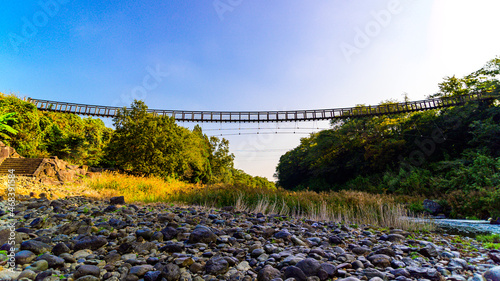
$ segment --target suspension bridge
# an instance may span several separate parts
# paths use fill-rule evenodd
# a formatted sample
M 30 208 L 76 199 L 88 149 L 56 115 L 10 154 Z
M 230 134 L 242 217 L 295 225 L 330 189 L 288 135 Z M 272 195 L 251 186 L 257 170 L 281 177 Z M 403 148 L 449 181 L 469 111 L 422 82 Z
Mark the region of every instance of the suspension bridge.
M 405 113 L 419 111 L 429 110 L 462 105 L 470 101 L 485 100 L 494 98 L 491 95 L 478 92 L 473 94 L 449 97 L 434 98 L 430 99 L 397 103 L 390 103 L 378 105 L 360 106 L 345 108 L 306 110 L 264 111 L 198 111 L 176 110 L 147 109 L 149 113 L 160 116 L 166 116 L 173 117 L 176 121 L 185 122 L 195 122 L 200 123 L 204 122 L 219 123 L 286 122 L 309 121 L 313 121 L 337 119 Z M 28 101 L 36 106 L 39 110 L 46 111 L 60 112 L 99 117 L 115 117 L 119 110 L 124 109 L 119 107 L 92 105 L 36 99 L 28 98 Z

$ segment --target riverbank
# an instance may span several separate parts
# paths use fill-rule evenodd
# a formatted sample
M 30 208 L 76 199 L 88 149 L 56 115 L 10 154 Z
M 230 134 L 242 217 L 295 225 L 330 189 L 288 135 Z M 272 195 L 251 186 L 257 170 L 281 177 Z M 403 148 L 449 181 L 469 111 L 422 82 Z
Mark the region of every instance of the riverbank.
M 4 268 L 0 272 L 0 281 L 12 278 L 26 278 L 21 280 L 163 280 L 256 280 L 270 280 L 276 278 L 302 280 L 322 280 L 347 278 L 351 281 L 362 280 L 415 280 L 419 279 L 440 280 L 480 280 L 481 276 L 489 274 L 500 258 L 496 252 L 484 248 L 482 244 L 471 238 L 430 233 L 409 232 L 402 230 L 294 217 L 289 215 L 267 214 L 236 210 L 234 206 L 219 208 L 177 206 L 164 203 L 136 203 L 123 201 L 119 198 L 100 200 L 78 196 L 51 200 L 37 196 L 19 201 L 14 219 L 1 219 L 0 234 L 1 244 L 10 234 L 6 224 L 14 222 L 16 230 L 16 267 L 14 273 Z M 7 203 L 3 201 L 0 205 L 4 209 Z

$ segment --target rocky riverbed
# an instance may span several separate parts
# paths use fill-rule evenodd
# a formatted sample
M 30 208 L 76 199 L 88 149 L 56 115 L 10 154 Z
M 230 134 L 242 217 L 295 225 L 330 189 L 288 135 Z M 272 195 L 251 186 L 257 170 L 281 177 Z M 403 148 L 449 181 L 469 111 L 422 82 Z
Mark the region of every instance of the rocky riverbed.
M 398 229 L 375 229 L 368 226 L 345 225 L 332 222 L 319 222 L 284 216 L 237 212 L 230 206 L 220 210 L 195 207 L 176 207 L 165 204 L 128 204 L 118 197 L 109 201 L 95 200 L 84 197 L 71 197 L 63 199 L 29 198 L 18 202 L 14 219 L 0 212 L 0 244 L 3 250 L 8 250 L 6 242 L 11 234 L 7 224 L 15 222 L 16 251 L 15 255 L 16 267 L 14 273 L 6 268 L 0 268 L 0 280 L 48 281 L 63 280 L 91 281 L 96 280 L 141 280 L 150 281 L 197 280 L 295 280 L 299 281 L 314 280 L 396 280 L 400 281 L 415 280 L 500 280 L 500 252 L 484 249 L 472 239 L 446 235 L 409 233 Z M 0 254 L 0 265 L 6 266 L 6 257 Z M 6 210 L 6 205 L 4 200 L 0 205 L 0 210 Z

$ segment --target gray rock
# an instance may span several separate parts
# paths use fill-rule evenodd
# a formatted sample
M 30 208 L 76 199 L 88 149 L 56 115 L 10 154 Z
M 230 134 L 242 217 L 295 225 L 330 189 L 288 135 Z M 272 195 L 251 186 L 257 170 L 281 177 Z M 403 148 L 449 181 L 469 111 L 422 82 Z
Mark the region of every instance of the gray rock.
M 274 237 L 280 239 L 287 240 L 291 239 L 291 233 L 287 230 L 282 230 L 274 234 Z
M 206 270 L 207 274 L 214 275 L 219 275 L 224 274 L 228 271 L 229 267 L 229 265 L 225 258 L 219 257 L 214 257 L 208 261 L 205 267 L 205 272 Z
M 207 243 L 207 244 L 211 243 L 215 243 L 217 239 L 217 235 L 214 234 L 211 229 L 205 226 L 199 225 L 191 232 L 191 233 L 189 237 L 188 242 L 192 244 L 199 243 Z
M 362 255 L 364 255 L 371 252 L 371 250 L 365 247 L 356 247 L 351 250 L 354 254 L 355 254 L 359 256 Z
M 32 252 L 28 250 L 22 250 L 15 254 L 15 259 L 17 264 L 23 265 L 24 264 L 28 264 L 32 262 L 37 256 Z
M 329 242 L 332 244 L 337 244 L 335 245 L 341 244 L 343 243 L 343 239 L 337 236 L 333 236 L 329 237 Z
M 161 271 L 148 271 L 144 276 L 144 281 L 160 281 L 161 279 Z
M 388 267 L 391 265 L 391 259 L 389 256 L 382 254 L 378 254 L 370 256 L 367 258 L 374 266 L 383 268 Z
M 48 252 L 52 249 L 52 247 L 45 243 L 39 241 L 33 240 L 29 240 L 21 243 L 21 250 L 28 250 L 32 252 L 36 255 L 42 254 Z
M 403 277 L 409 278 L 411 277 L 410 273 L 404 268 L 397 268 L 399 269 L 390 270 L 390 273 L 396 277 L 401 276 L 405 276 Z
M 400 242 L 404 240 L 406 238 L 403 235 L 399 234 L 389 234 L 387 237 L 387 241 L 394 242 Z
M 16 271 L 13 272 L 9 270 L 2 270 L 4 271 L 0 271 L 0 280 L 4 281 L 17 280 L 20 274 L 20 272 L 16 272 Z
M 316 260 L 311 258 L 307 258 L 297 263 L 296 266 L 302 270 L 306 276 L 313 276 L 317 275 L 318 271 L 321 267 L 321 266 L 320 262 Z
M 39 260 L 30 265 L 31 266 L 26 267 L 26 269 L 32 270 L 36 272 L 43 271 L 47 270 L 49 267 L 48 262 L 44 260 Z
M 116 196 L 118 197 L 114 197 L 110 198 L 110 205 L 121 205 L 125 204 L 124 196 Z
M 176 265 L 172 263 L 169 263 L 163 268 L 162 275 L 165 278 L 169 281 L 175 281 L 180 279 L 181 273 L 179 266 Z
M 286 279 L 293 278 L 298 281 L 306 281 L 307 279 L 307 277 L 303 271 L 299 268 L 295 266 L 289 266 L 285 269 L 284 274 L 284 278 Z
M 92 265 L 88 265 L 84 264 L 84 265 L 79 266 L 77 270 L 74 272 L 73 277 L 74 279 L 78 279 L 78 278 L 89 275 L 97 277 L 101 276 L 100 275 L 100 268 L 96 266 Z
M 39 260 L 43 260 L 47 261 L 49 267 L 52 268 L 58 268 L 63 267 L 65 263 L 64 259 L 47 253 L 45 253 L 37 258 L 36 260 L 39 261 Z
M 345 278 L 338 279 L 335 281 L 360 281 L 360 279 L 353 277 L 349 277 Z
M 142 237 L 144 240 L 149 241 L 150 241 L 154 233 L 155 232 L 148 228 L 144 228 L 136 231 L 136 237 Z
M 26 278 L 32 280 L 34 280 L 35 279 L 37 274 L 32 270 L 28 269 L 24 269 L 18 277 L 19 279 Z
M 336 266 L 335 266 L 331 264 L 326 263 L 322 263 L 321 266 L 321 270 L 325 271 L 328 275 L 330 279 L 331 278 L 337 274 L 337 270 Z
M 411 277 L 418 278 L 423 278 L 428 279 L 432 281 L 437 281 L 441 280 L 442 276 L 435 268 L 414 267 L 410 267 L 405 268 L 409 272 Z
M 491 268 L 490 269 L 483 273 L 483 277 L 488 281 L 500 281 L 500 266 L 496 266 Z
M 383 279 L 387 278 L 386 277 L 386 274 L 376 269 L 372 268 L 367 268 L 362 271 L 363 275 L 364 275 L 369 279 L 373 279 L 371 278 L 377 277 Z
M 477 274 L 477 273 L 475 274 L 466 281 L 486 281 L 486 280 L 481 274 Z
M 69 247 L 64 243 L 63 244 L 62 242 L 57 244 L 53 247 L 51 252 L 55 255 L 58 256 L 64 253 L 69 253 L 70 251 Z
M 257 280 L 260 281 L 270 281 L 276 278 L 280 278 L 281 276 L 281 272 L 270 265 L 266 265 L 263 269 L 260 270 L 257 276 Z
M 419 253 L 426 257 L 432 258 L 440 256 L 436 248 L 430 244 L 427 244 L 425 247 L 419 250 Z
M 96 250 L 103 246 L 107 244 L 107 242 L 106 238 L 98 236 L 86 236 L 76 242 L 74 246 L 74 250 L 76 251 L 84 249 Z
M 183 251 L 184 249 L 184 244 L 180 243 L 175 243 L 169 242 L 164 246 L 159 249 L 160 251 L 164 251 L 168 253 L 179 253 Z
M 101 280 L 97 277 L 90 275 L 85 275 L 87 276 L 83 276 L 75 280 L 76 281 L 99 281 Z
M 148 271 L 153 271 L 154 269 L 155 268 L 151 265 L 137 265 L 139 266 L 134 266 L 129 270 L 129 274 L 133 274 L 139 277 L 141 277 L 145 275 Z
M 440 204 L 434 201 L 427 199 L 425 199 L 423 203 L 423 205 L 424 209 L 430 213 L 432 215 L 437 215 L 443 212 L 444 209 L 443 208 Z

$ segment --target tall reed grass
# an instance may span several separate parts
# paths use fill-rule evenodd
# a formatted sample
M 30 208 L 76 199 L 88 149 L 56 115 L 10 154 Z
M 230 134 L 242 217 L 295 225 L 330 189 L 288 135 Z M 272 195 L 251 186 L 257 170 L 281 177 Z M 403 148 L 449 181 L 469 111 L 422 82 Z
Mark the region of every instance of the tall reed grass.
M 104 173 L 87 180 L 87 186 L 97 191 L 101 197 L 124 196 L 127 202 L 166 202 L 214 207 L 233 206 L 239 211 L 258 212 L 266 214 L 274 214 L 305 218 L 321 221 L 327 221 L 342 222 L 352 224 L 362 224 L 385 228 L 390 227 L 399 228 L 407 230 L 432 230 L 432 225 L 419 223 L 404 218 L 410 214 L 402 204 L 396 202 L 392 196 L 386 195 L 372 194 L 356 191 L 324 192 L 319 193 L 311 191 L 290 191 L 279 188 L 254 188 L 245 186 L 221 184 L 207 185 L 201 185 L 189 184 L 175 180 L 165 180 L 154 177 L 138 177 L 113 173 Z

